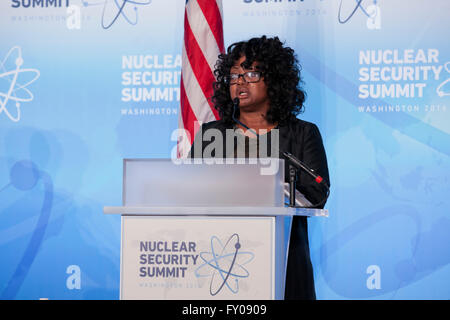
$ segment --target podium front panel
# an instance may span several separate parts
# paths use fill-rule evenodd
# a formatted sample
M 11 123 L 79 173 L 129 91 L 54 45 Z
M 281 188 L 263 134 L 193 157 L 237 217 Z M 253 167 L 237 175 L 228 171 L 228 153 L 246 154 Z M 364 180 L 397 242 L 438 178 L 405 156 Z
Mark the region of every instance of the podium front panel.
M 275 217 L 197 217 L 131 216 L 123 215 L 122 220 L 121 280 L 120 299 L 174 299 L 178 300 L 189 299 L 220 299 L 224 300 L 239 299 L 276 299 L 279 292 L 276 288 L 276 271 L 283 272 L 284 265 L 281 269 L 275 265 Z

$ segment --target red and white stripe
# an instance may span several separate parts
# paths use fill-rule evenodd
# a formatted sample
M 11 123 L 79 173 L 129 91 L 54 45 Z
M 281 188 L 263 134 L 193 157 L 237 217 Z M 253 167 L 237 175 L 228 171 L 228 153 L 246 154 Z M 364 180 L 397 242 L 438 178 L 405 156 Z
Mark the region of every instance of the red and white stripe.
M 214 73 L 214 68 L 219 54 L 224 51 L 222 19 L 222 0 L 188 0 L 185 7 L 184 28 L 184 39 L 182 51 L 182 67 L 180 87 L 180 105 L 179 128 L 178 147 L 178 157 L 183 158 L 187 156 L 196 133 L 201 124 L 207 122 L 219 119 L 218 113 L 215 109 L 211 100 L 213 92 L 212 84 L 215 80 Z

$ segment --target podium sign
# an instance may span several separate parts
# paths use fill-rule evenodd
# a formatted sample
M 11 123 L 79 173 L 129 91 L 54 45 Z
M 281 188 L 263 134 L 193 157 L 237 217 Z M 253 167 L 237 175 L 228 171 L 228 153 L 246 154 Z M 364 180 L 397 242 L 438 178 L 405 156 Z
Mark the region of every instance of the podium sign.
M 276 299 L 275 279 L 275 217 L 235 217 L 180 216 L 176 217 L 158 216 L 130 216 L 122 215 L 121 299 L 264 299 Z M 283 274 L 285 270 L 277 270 Z

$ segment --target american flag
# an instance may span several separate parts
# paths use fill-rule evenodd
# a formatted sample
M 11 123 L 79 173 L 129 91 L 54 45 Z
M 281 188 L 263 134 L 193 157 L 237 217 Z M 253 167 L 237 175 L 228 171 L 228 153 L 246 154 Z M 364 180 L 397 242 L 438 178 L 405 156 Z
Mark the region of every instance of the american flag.
M 224 51 L 223 31 L 222 20 L 222 0 L 187 0 L 185 5 L 184 28 L 184 39 L 182 51 L 182 67 L 180 87 L 180 106 L 181 110 L 179 118 L 179 129 L 178 146 L 178 157 L 183 158 L 187 156 L 196 133 L 201 124 L 213 120 L 219 119 L 218 113 L 215 109 L 211 100 L 213 92 L 212 84 L 215 79 L 214 74 L 214 66 L 220 53 Z

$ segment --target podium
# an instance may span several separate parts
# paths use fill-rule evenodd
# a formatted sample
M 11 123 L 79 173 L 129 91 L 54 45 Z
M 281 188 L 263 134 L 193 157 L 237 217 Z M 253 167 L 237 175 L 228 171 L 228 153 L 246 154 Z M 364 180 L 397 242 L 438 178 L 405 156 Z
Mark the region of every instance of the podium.
M 179 300 L 205 300 L 209 299 L 230 300 L 257 300 L 283 299 L 291 222 L 293 216 L 328 216 L 328 210 L 285 207 L 284 172 L 284 161 L 280 159 L 222 159 L 214 160 L 124 159 L 122 206 L 104 208 L 104 214 L 121 214 L 120 299 Z

